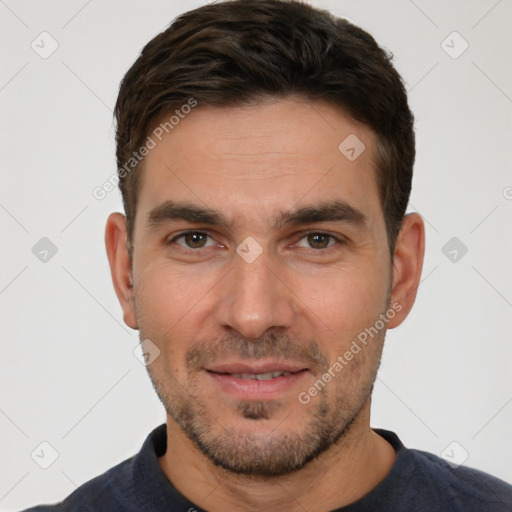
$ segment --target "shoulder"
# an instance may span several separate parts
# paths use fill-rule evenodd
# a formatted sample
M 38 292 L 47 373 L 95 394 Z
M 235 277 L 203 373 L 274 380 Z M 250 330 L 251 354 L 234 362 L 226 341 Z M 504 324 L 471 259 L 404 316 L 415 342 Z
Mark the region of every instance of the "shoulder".
M 425 482 L 435 492 L 442 493 L 446 502 L 459 506 L 460 510 L 468 510 L 468 505 L 473 505 L 471 510 L 502 511 L 512 511 L 512 486 L 502 480 L 482 471 L 466 466 L 460 466 L 454 467 L 443 459 L 433 454 L 418 450 L 409 450 L 411 458 L 415 459 L 415 467 L 419 482 Z
M 145 440 L 139 453 L 112 467 L 102 474 L 90 480 L 79 487 L 62 502 L 52 505 L 41 505 L 27 509 L 22 512 L 89 512 L 122 510 L 126 512 L 144 510 L 146 492 L 151 492 L 155 486 L 165 487 L 170 485 L 158 466 L 158 456 L 166 451 L 166 425 L 163 424 L 153 430 Z
M 90 512 L 99 510 L 114 510 L 118 502 L 115 495 L 120 487 L 123 487 L 123 482 L 128 482 L 133 469 L 132 464 L 134 456 L 109 469 L 104 473 L 90 480 L 79 487 L 64 500 L 56 504 L 50 505 L 39 505 L 28 509 L 22 512 Z M 114 507 L 110 509 L 109 506 Z
M 443 510 L 471 512 L 473 511 L 500 512 L 512 511 L 512 486 L 500 479 L 479 470 L 462 465 L 458 466 L 452 465 L 442 458 L 431 453 L 419 450 L 406 448 L 394 433 L 378 429 L 378 433 L 388 441 L 395 449 L 397 456 L 390 474 L 383 483 L 387 481 L 393 486 L 388 488 L 389 495 L 393 495 L 393 500 L 400 502 L 407 508 L 419 511 L 439 511 Z M 403 510 L 398 507 L 394 510 Z

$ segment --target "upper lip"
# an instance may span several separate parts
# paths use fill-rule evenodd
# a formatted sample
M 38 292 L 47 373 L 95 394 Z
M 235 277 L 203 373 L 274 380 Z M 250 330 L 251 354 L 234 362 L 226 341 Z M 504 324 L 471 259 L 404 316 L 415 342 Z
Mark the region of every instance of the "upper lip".
M 295 373 L 308 368 L 301 364 L 287 362 L 271 361 L 270 362 L 254 363 L 251 364 L 239 362 L 229 363 L 219 363 L 210 365 L 204 368 L 208 371 L 217 373 L 236 374 L 262 374 L 274 372 L 286 372 Z

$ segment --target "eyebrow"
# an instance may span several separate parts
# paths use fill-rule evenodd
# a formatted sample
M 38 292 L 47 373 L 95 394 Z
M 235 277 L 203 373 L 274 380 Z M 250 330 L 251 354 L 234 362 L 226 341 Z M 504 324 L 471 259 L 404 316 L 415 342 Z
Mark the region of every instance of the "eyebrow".
M 367 219 L 363 212 L 343 201 L 333 200 L 290 210 L 279 214 L 273 225 L 272 229 L 281 228 L 285 226 L 317 223 L 333 221 L 342 222 L 353 225 L 361 225 L 366 223 Z M 151 210 L 147 215 L 147 227 L 156 228 L 163 224 L 172 221 L 180 220 L 192 223 L 221 227 L 229 229 L 233 227 L 233 222 L 220 212 L 190 203 L 166 201 Z

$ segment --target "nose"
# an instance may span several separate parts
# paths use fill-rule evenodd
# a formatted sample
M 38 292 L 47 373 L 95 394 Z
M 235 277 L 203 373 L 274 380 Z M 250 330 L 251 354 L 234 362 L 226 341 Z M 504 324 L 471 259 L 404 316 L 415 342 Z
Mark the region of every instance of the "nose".
M 219 291 L 220 295 L 216 310 L 216 318 L 218 325 L 226 329 L 234 329 L 247 339 L 258 339 L 269 329 L 282 328 L 288 328 L 292 326 L 296 310 L 293 294 L 286 284 L 286 277 L 264 250 L 255 260 L 249 263 L 237 254 L 234 254 L 233 267 L 221 284 Z

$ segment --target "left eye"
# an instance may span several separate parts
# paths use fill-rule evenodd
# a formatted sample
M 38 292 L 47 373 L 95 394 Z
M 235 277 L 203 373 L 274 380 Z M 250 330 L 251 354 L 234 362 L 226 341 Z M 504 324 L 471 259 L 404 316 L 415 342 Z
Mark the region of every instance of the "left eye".
M 215 242 L 207 233 L 195 231 L 184 233 L 171 240 L 181 246 L 192 249 L 198 249 L 209 246 L 215 245 Z M 178 242 L 178 240 L 183 240 L 183 243 Z M 209 238 L 211 243 L 207 243 Z
M 299 242 L 297 246 L 310 248 L 317 249 L 324 249 L 330 247 L 336 243 L 338 239 L 332 235 L 326 234 L 327 233 L 313 232 L 315 233 L 310 233 L 301 238 L 301 241 L 305 240 L 307 245 L 302 244 Z

